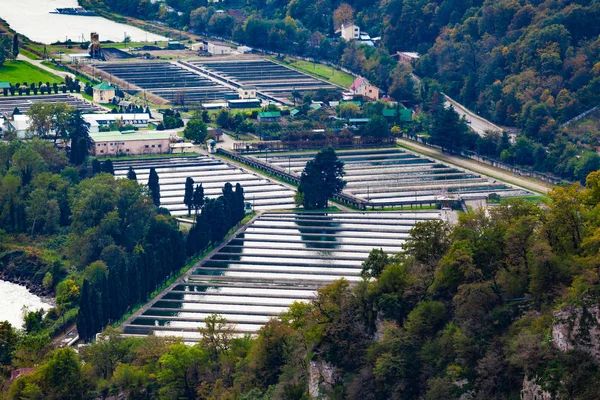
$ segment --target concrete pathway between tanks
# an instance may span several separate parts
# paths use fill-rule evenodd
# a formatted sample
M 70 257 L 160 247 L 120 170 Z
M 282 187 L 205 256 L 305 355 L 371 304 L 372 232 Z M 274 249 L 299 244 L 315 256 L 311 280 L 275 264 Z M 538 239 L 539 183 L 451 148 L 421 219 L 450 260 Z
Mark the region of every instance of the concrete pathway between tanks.
M 439 160 L 468 169 L 472 171 L 516 185 L 540 194 L 546 194 L 552 188 L 551 184 L 531 178 L 525 177 L 520 177 L 509 172 L 475 161 L 456 156 L 451 155 L 444 153 L 437 149 L 425 146 L 406 139 L 398 139 L 397 142 L 408 149 Z

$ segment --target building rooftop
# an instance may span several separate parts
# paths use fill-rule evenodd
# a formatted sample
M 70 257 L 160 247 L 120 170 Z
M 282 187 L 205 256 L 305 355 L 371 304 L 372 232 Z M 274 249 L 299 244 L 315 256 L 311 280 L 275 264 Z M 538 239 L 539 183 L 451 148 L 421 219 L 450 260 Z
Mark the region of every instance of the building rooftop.
M 150 118 L 149 114 L 145 113 L 129 113 L 125 114 L 117 113 L 119 114 L 107 113 L 105 114 L 83 114 L 82 118 L 88 122 L 93 121 L 113 121 L 118 119 L 129 120 L 149 120 Z
M 281 117 L 281 112 L 277 111 L 272 111 L 274 112 L 259 112 L 258 115 L 259 117 L 264 118 L 272 118 Z
M 94 90 L 114 90 L 115 88 L 110 84 L 106 82 L 101 82 L 101 83 L 93 87 Z
M 356 78 L 352 84 L 349 89 L 351 90 L 355 90 L 363 84 L 363 82 L 366 82 L 365 78 L 361 77 L 357 78 Z
M 400 121 L 404 122 L 408 122 L 412 121 L 412 110 L 408 109 L 400 109 L 399 112 Z M 397 113 L 395 109 L 383 109 L 382 114 L 385 117 L 395 117 Z
M 132 141 L 155 140 L 168 139 L 172 136 L 176 136 L 178 131 L 172 130 L 167 131 L 146 131 L 131 133 L 112 132 L 108 132 L 90 133 L 89 135 L 91 139 L 95 142 L 114 141 Z
M 398 52 L 401 54 L 414 59 L 419 59 L 420 57 L 420 55 L 416 52 Z

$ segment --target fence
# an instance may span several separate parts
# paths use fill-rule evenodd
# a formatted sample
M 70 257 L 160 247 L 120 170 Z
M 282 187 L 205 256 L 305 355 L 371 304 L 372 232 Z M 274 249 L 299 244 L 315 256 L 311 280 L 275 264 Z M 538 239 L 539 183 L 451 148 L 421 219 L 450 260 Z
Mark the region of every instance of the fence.
M 323 148 L 330 147 L 337 149 L 345 149 L 371 147 L 396 147 L 396 139 L 392 137 L 388 138 L 339 138 L 320 140 L 279 141 L 247 142 L 236 142 L 233 146 L 233 150 L 240 153 L 246 153 L 270 151 L 287 151 L 310 150 L 319 150 Z
M 561 128 L 564 128 L 577 121 L 585 117 L 599 109 L 600 109 L 600 105 L 598 105 L 582 113 L 563 124 L 562 123 Z

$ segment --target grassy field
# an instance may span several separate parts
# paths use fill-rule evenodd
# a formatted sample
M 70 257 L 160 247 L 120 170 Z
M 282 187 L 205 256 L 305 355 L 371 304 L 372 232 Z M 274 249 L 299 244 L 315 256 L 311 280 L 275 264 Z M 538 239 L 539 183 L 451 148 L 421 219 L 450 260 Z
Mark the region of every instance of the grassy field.
M 102 43 L 101 46 L 105 48 L 114 48 L 118 49 L 131 48 L 137 48 L 142 47 L 147 45 L 152 46 L 166 47 L 168 42 L 164 41 L 160 41 L 155 43 L 156 42 L 128 42 L 126 45 L 122 42 L 106 43 Z
M 348 89 L 354 80 L 353 76 L 329 66 L 321 64 L 298 60 L 294 60 L 288 57 L 285 61 L 285 65 L 292 68 L 305 73 L 330 82 Z
M 6 81 L 14 84 L 26 82 L 30 83 L 35 82 L 40 82 L 61 83 L 63 80 L 59 77 L 37 67 L 25 61 L 6 61 L 0 68 L 0 81 Z
M 41 59 L 35 54 L 30 52 L 23 48 L 22 48 L 19 50 L 20 54 L 21 54 L 32 60 L 36 60 Z

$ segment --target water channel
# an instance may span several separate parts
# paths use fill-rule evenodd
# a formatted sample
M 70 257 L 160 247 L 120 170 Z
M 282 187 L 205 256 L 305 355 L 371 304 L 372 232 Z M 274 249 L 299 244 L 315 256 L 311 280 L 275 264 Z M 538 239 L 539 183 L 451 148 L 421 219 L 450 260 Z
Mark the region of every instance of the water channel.
M 13 1 L 3 0 L 0 9 L 0 17 L 9 23 L 13 30 L 26 36 L 30 39 L 38 42 L 48 44 L 69 39 L 80 42 L 82 37 L 87 41 L 91 32 L 98 32 L 102 41 L 109 40 L 117 42 L 123 41 L 125 35 L 129 36 L 133 42 L 148 41 L 152 42 L 166 40 L 166 38 L 129 25 L 114 22 L 98 16 L 84 16 L 53 14 L 49 12 L 57 8 L 78 7 L 78 0 L 27 0 Z

